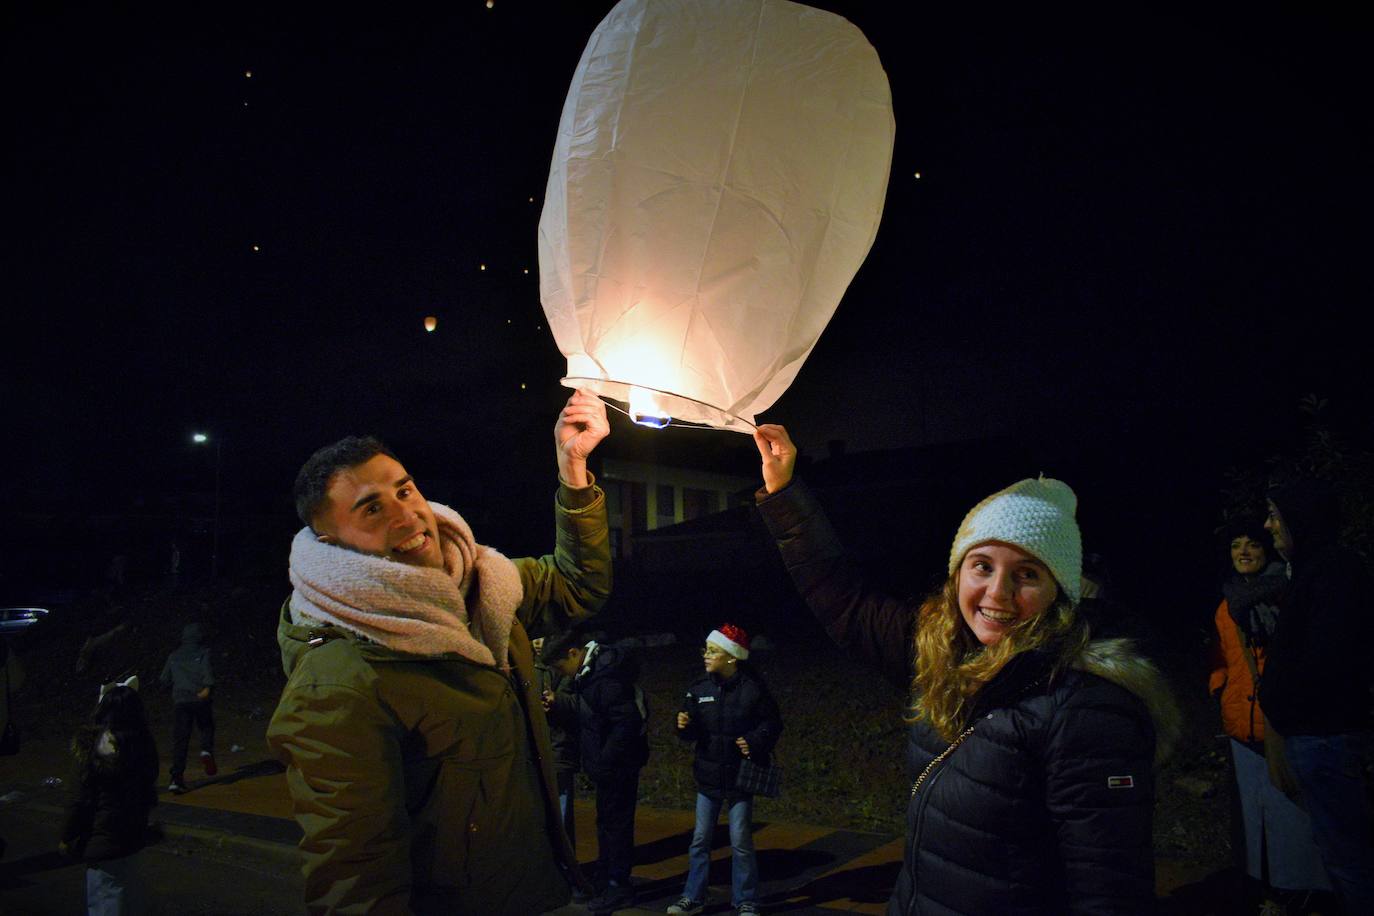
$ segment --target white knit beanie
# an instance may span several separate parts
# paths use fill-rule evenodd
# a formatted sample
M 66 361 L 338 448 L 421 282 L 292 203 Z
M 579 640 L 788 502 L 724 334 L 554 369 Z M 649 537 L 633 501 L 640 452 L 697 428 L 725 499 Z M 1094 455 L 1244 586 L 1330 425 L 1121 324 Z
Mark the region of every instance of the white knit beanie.
M 978 544 L 995 541 L 1011 544 L 1031 554 L 1047 566 L 1064 592 L 1075 602 L 1081 597 L 1082 538 L 1075 517 L 1077 499 L 1071 488 L 1062 481 L 1041 476 L 1037 479 L 1025 479 L 985 498 L 969 511 L 956 534 L 951 550 L 948 570 L 951 575 L 958 569 L 967 551 Z

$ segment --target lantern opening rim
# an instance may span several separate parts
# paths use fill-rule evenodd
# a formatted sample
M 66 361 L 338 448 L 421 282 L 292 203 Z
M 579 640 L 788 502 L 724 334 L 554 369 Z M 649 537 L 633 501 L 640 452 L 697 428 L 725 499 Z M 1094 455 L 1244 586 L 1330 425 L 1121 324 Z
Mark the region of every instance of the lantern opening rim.
M 721 424 L 682 419 L 671 415 L 661 429 L 669 426 L 705 429 L 717 429 L 751 434 L 756 427 L 755 423 L 712 404 L 674 392 L 639 384 L 612 379 L 582 376 L 565 376 L 560 381 L 562 385 L 575 389 L 584 388 L 595 393 L 615 409 L 624 414 L 640 426 L 636 413 L 621 407 L 616 401 L 629 405 L 629 389 L 635 388 L 661 396 L 672 401 L 678 401 L 701 408 L 722 418 Z

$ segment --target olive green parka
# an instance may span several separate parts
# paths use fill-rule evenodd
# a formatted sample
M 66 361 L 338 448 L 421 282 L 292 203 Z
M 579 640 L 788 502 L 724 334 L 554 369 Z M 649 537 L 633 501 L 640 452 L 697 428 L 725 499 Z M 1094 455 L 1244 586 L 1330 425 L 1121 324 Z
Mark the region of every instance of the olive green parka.
M 582 881 L 560 823 L 548 728 L 540 700 L 530 636 L 560 631 L 597 612 L 610 594 L 611 570 L 605 498 L 599 487 L 574 490 L 562 485 L 555 501 L 557 540 L 552 556 L 514 559 L 524 591 L 508 641 L 508 669 L 477 663 L 455 654 L 424 657 L 397 652 L 333 625 L 293 625 L 288 601 L 283 607 L 277 633 L 288 680 L 266 734 L 273 753 L 285 763 L 295 816 L 302 829 L 306 908 L 309 913 L 374 914 L 443 913 L 476 916 L 529 916 L 562 906 L 570 897 L 570 884 Z

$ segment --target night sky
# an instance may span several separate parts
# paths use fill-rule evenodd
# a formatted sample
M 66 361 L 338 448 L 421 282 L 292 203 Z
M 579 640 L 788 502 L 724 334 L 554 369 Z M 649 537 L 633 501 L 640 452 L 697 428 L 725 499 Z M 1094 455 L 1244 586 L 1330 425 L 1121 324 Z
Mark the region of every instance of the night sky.
M 451 491 L 515 487 L 553 471 L 550 436 L 564 366 L 539 309 L 535 234 L 559 113 L 581 49 L 611 2 L 465 0 L 403 11 L 329 6 L 38 4 L 5 15 L 8 158 L 3 407 L 11 440 L 4 498 L 19 511 L 117 511 L 177 488 L 205 488 L 209 451 L 189 445 L 190 432 L 203 429 L 221 441 L 225 491 L 242 511 L 285 511 L 293 472 L 313 448 L 351 431 L 383 434 L 416 471 L 453 479 Z M 1168 526 L 1196 531 L 1215 521 L 1220 470 L 1285 448 L 1299 428 L 1298 399 L 1311 391 L 1330 398 L 1333 420 L 1353 437 L 1368 436 L 1368 75 L 1369 32 L 1331 11 L 1245 7 L 1205 14 L 1109 4 L 1082 16 L 974 6 L 962 13 L 878 1 L 814 4 L 847 15 L 873 42 L 891 79 L 898 135 L 886 208 L 875 246 L 794 386 L 760 420 L 785 423 L 811 451 L 843 438 L 851 451 L 1001 436 L 1023 443 L 1040 470 L 1076 482 L 1121 543 L 1167 548 Z M 746 444 L 737 434 L 667 431 L 664 454 Z M 615 423 L 615 448 L 630 449 L 654 433 Z M 1010 481 L 972 481 L 985 492 Z

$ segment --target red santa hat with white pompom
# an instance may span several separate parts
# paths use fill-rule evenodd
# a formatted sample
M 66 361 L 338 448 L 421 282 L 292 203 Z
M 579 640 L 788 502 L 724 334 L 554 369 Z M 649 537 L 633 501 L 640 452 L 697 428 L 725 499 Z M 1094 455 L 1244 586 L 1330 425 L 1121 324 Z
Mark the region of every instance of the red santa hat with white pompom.
M 706 639 L 706 643 L 717 647 L 739 660 L 746 660 L 749 655 L 749 636 L 742 628 L 727 622 L 718 629 L 711 632 Z

